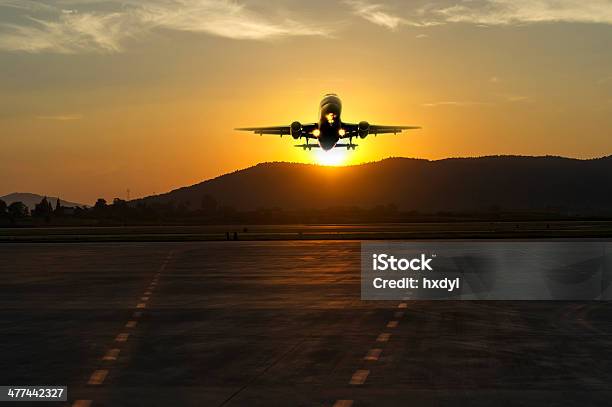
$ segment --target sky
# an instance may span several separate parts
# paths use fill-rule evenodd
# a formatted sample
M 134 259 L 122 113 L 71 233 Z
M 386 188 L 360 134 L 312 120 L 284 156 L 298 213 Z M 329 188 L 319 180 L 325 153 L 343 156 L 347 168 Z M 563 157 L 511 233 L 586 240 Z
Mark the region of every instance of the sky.
M 314 163 L 356 164 L 396 156 L 433 159 L 503 154 L 554 155 L 584 158 L 612 155 L 612 0 L 436 0 L 432 1 L 214 0 L 0 0 L 0 195 L 16 192 L 35 192 L 91 205 L 98 198 L 132 198 L 164 192 L 262 162 L 283 161 Z M 305 123 L 316 121 L 319 100 L 328 92 L 338 93 L 343 102 L 342 120 L 388 125 L 419 125 L 424 129 L 363 139 L 355 151 L 301 151 L 290 137 L 261 136 L 233 131 L 234 127 L 287 125 L 296 120 Z

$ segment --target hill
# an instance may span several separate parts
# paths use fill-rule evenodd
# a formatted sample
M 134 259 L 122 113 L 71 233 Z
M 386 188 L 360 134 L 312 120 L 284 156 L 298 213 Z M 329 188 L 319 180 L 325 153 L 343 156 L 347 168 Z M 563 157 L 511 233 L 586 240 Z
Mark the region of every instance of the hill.
M 4 201 L 9 205 L 14 202 L 19 201 L 23 202 L 30 210 L 34 209 L 36 204 L 40 203 L 44 196 L 32 193 L 12 193 L 7 195 L 0 197 L 0 200 Z M 83 204 L 66 201 L 59 199 L 62 206 L 70 207 L 79 206 L 84 206 Z M 54 197 L 46 196 L 54 207 L 58 197 Z
M 279 162 L 261 164 L 163 194 L 144 198 L 134 202 L 183 204 L 192 209 L 200 208 L 204 196 L 209 195 L 219 203 L 240 210 L 252 210 L 264 208 L 299 209 L 322 209 L 332 207 L 353 207 L 370 208 L 380 205 L 394 204 L 400 210 L 427 212 L 452 211 L 468 211 L 472 212 L 493 210 L 516 211 L 555 210 L 567 213 L 598 214 L 612 214 L 612 156 L 595 159 L 583 160 L 549 156 L 540 157 L 518 156 L 489 156 L 476 158 L 455 158 L 431 161 L 422 159 L 390 158 L 378 162 L 346 167 L 325 167 L 314 165 Z

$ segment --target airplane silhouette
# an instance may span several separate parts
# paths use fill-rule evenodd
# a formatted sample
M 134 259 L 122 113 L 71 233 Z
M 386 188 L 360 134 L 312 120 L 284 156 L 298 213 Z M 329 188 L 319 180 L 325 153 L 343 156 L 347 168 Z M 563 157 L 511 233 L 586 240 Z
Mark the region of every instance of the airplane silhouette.
M 416 126 L 393 126 L 371 125 L 366 121 L 362 121 L 356 124 L 342 122 L 340 117 L 342 106 L 340 98 L 335 94 L 326 94 L 319 105 L 319 122 L 305 124 L 295 121 L 288 126 L 254 127 L 238 128 L 234 129 L 241 131 L 250 131 L 260 135 L 266 134 L 273 135 L 290 135 L 296 140 L 305 138 L 307 143 L 294 146 L 305 149 L 320 148 L 327 151 L 335 147 L 343 147 L 354 150 L 357 145 L 352 142 L 353 137 L 365 138 L 370 134 L 379 135 L 377 134 L 391 133 L 396 134 L 409 129 L 421 129 Z M 318 144 L 309 144 L 310 139 L 317 140 Z M 348 143 L 337 143 L 342 139 L 348 139 Z

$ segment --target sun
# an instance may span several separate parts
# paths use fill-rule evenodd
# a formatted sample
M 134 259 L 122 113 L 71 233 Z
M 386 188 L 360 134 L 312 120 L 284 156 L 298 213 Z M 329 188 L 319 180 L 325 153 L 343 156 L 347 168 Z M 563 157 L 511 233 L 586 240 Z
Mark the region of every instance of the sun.
M 315 153 L 315 160 L 317 164 L 327 166 L 339 166 L 344 165 L 348 157 L 348 150 L 338 148 L 334 148 L 329 151 L 325 151 L 321 149 L 317 149 Z

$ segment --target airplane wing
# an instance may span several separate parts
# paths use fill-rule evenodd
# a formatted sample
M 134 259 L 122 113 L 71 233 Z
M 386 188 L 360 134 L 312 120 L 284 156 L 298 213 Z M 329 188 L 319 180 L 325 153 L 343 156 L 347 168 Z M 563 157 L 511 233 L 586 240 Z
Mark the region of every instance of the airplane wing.
M 282 137 L 284 135 L 291 135 L 291 126 L 270 126 L 268 127 L 253 127 L 237 128 L 234 130 L 243 131 L 250 131 L 256 134 L 263 135 L 278 135 Z M 311 132 L 317 127 L 316 123 L 311 123 L 307 124 L 302 124 L 302 137 L 309 138 L 317 138 Z
M 374 135 L 391 133 L 395 134 L 400 133 L 404 130 L 419 129 L 422 127 L 416 126 L 397 126 L 375 125 L 370 124 L 368 127 L 368 134 L 374 134 Z M 358 136 L 359 124 L 353 123 L 346 123 L 342 122 L 342 127 L 345 131 L 345 135 L 339 138 L 346 138 Z

